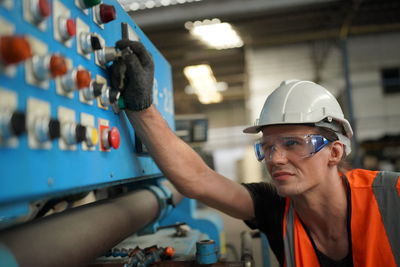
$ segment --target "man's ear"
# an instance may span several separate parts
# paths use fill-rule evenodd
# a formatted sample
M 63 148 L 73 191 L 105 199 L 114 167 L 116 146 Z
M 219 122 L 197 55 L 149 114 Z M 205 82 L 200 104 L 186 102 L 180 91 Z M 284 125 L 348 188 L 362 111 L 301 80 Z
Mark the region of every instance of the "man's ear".
M 338 165 L 339 163 L 342 159 L 345 152 L 345 149 L 344 144 L 338 141 L 334 141 L 331 145 L 331 147 L 329 159 L 329 165 L 333 166 L 334 165 Z

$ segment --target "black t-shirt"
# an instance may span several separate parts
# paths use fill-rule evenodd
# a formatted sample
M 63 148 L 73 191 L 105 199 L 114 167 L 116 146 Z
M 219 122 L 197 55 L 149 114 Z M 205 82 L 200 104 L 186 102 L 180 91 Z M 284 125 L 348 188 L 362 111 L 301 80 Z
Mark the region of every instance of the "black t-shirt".
M 268 183 L 252 183 L 248 184 L 243 184 L 250 193 L 253 200 L 255 212 L 255 219 L 244 221 L 251 229 L 258 229 L 267 236 L 270 246 L 281 266 L 283 266 L 284 260 L 283 229 L 283 222 L 285 206 L 285 198 L 278 195 L 274 186 Z M 317 249 L 310 235 L 308 235 L 316 252 L 321 267 L 353 267 L 351 248 L 351 241 L 349 248 L 349 254 L 344 259 L 337 261 L 331 259 Z M 347 213 L 348 221 L 347 219 L 348 233 L 349 233 L 348 240 L 351 240 L 350 223 L 350 219 L 351 209 L 349 204 L 348 204 Z M 346 179 L 344 179 L 347 190 L 347 199 L 350 204 L 350 188 Z M 304 225 L 304 227 L 308 233 L 307 229 Z

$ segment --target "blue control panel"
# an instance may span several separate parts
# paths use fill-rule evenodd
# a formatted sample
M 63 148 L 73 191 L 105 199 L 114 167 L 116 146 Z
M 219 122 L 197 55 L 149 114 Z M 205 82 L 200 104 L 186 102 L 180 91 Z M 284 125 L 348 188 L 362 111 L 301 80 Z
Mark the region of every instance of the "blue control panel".
M 38 201 L 122 183 L 162 176 L 154 161 L 139 148 L 134 131 L 124 114 L 118 109 L 119 92 L 110 87 L 107 71 L 107 67 L 119 52 L 114 49 L 115 42 L 123 38 L 138 40 L 149 50 L 155 62 L 154 103 L 169 124 L 174 130 L 173 97 L 170 65 L 117 2 L 110 0 L 97 1 L 93 0 L 1 0 L 0 5 L 0 198 L 0 226 L 28 215 L 32 206 Z

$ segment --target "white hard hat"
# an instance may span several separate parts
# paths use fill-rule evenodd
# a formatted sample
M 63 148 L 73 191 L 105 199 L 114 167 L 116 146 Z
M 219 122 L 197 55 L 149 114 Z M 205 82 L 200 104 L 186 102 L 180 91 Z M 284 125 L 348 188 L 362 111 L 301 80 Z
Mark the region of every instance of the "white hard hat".
M 344 133 L 336 132 L 340 134 L 344 134 L 349 140 L 353 136 L 353 132 L 349 122 L 344 117 L 343 111 L 335 97 L 327 90 L 323 87 L 310 81 L 290 80 L 282 82 L 279 87 L 272 92 L 267 98 L 262 109 L 261 113 L 254 126 L 248 127 L 242 131 L 246 133 L 256 133 L 260 132 L 262 127 L 270 125 L 289 124 L 313 124 L 317 126 L 320 122 L 325 124 L 321 127 L 327 127 L 327 122 L 335 122 L 340 124 L 343 128 Z M 349 144 L 345 144 L 349 150 Z

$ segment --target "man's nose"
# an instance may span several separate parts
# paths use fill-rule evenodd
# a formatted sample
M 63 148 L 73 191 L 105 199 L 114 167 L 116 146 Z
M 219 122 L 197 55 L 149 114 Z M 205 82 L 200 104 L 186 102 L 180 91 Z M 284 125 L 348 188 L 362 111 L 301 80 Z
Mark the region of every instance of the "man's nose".
M 288 159 L 287 158 L 286 151 L 278 146 L 275 146 L 272 150 L 270 156 L 269 154 L 269 159 L 267 159 L 270 163 L 275 164 L 282 164 L 287 163 Z

